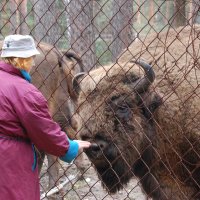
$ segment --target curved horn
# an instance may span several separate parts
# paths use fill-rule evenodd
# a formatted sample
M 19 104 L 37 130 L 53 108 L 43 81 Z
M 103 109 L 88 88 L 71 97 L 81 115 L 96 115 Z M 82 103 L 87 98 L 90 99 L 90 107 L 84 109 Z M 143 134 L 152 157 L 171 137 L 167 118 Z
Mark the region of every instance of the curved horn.
M 72 80 L 72 87 L 74 91 L 78 94 L 80 88 L 78 79 L 79 79 L 85 75 L 87 74 L 83 72 L 79 72 L 81 73 L 76 74 Z
M 75 59 L 78 64 L 80 68 L 79 72 L 83 72 L 84 70 L 83 63 L 81 57 L 73 51 L 71 50 L 70 50 L 66 52 L 64 51 L 61 52 L 69 59 L 72 60 L 72 58 Z
M 147 90 L 150 85 L 152 84 L 155 79 L 155 74 L 153 70 L 151 65 L 150 65 L 144 61 L 140 60 L 136 61 L 134 61 L 134 62 L 142 67 L 145 72 L 145 76 L 139 79 L 137 82 L 135 89 L 138 93 L 141 93 Z

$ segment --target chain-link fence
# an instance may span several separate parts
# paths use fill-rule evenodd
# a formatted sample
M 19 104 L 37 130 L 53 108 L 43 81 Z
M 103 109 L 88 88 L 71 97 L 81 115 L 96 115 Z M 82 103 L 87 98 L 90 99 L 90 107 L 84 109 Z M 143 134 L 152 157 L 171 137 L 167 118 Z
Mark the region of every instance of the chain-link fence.
M 90 141 L 92 145 L 85 153 L 81 152 L 73 163 L 67 164 L 50 155 L 45 156 L 45 152 L 38 152 L 41 193 L 41 199 L 72 199 L 97 200 L 134 199 L 141 200 L 145 199 L 164 200 L 171 199 L 175 200 L 200 199 L 200 66 L 199 62 L 200 50 L 200 14 L 199 10 L 200 4 L 199 0 L 77 0 L 1 0 L 0 5 L 0 37 L 1 41 L 8 34 L 31 34 L 37 42 L 38 48 L 41 54 L 35 58 L 36 65 L 32 70 L 33 83 L 44 95 L 48 101 L 50 112 L 54 119 L 72 139 L 79 138 Z

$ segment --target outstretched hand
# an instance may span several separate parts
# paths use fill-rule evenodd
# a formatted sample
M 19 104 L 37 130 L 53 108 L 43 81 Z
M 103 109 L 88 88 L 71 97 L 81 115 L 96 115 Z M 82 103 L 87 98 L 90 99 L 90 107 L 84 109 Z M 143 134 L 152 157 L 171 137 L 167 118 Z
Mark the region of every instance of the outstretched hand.
M 79 147 L 79 149 L 89 148 L 91 145 L 91 143 L 87 141 L 79 140 L 73 140 L 76 141 L 78 143 Z

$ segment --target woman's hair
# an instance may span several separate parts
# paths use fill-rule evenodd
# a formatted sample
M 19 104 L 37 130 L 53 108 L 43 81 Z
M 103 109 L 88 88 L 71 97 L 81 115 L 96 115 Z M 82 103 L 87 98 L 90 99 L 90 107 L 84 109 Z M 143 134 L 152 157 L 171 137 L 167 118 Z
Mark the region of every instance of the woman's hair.
M 14 66 L 17 67 L 16 64 L 15 57 L 5 57 L 7 58 L 2 58 L 5 62 Z
M 18 69 L 22 69 L 27 71 L 29 67 L 30 66 L 26 66 L 26 60 L 30 59 L 32 57 L 26 58 L 11 57 L 5 57 L 7 58 L 2 58 L 6 63 L 10 64 L 14 67 Z

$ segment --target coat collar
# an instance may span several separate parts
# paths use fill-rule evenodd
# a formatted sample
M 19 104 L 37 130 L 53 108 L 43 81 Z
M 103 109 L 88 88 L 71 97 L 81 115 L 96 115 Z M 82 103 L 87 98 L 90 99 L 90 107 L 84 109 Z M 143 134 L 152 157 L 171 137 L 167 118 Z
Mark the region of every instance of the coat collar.
M 5 63 L 4 61 L 0 61 L 0 70 L 4 71 L 11 74 L 20 76 L 21 78 L 22 76 L 20 70 L 14 67 L 10 64 Z

